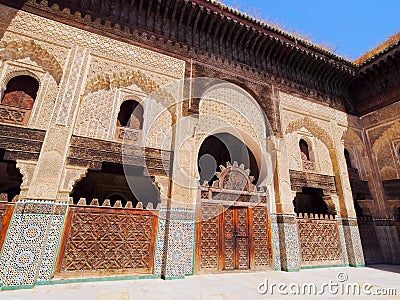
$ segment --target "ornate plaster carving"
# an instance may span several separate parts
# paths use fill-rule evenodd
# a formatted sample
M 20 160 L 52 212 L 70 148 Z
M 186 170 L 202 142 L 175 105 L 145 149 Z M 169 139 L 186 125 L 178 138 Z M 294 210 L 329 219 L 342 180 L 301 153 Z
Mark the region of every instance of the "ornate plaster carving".
M 28 189 L 31 181 L 37 164 L 35 163 L 30 162 L 26 162 L 18 161 L 16 165 L 16 166 L 19 170 L 22 176 L 21 192 Z
M 57 83 L 60 83 L 63 74 L 62 69 L 55 57 L 46 50 L 32 40 L 27 41 L 13 41 L 9 42 L 3 41 L 0 42 L 0 60 L 16 60 L 23 59 L 28 57 L 48 72 L 54 78 Z
M 300 130 L 303 127 L 307 129 L 314 136 L 321 140 L 328 148 L 330 150 L 334 149 L 334 145 L 332 140 L 329 134 L 316 123 L 313 121 L 308 117 L 304 117 L 304 118 L 299 119 L 290 123 L 289 124 L 285 132 L 287 134 Z
M 372 147 L 373 152 L 374 152 L 377 156 L 380 151 L 386 147 L 387 147 L 387 143 L 394 139 L 399 137 L 400 135 L 400 121 L 396 121 L 393 125 L 384 132 L 374 143 Z
M 85 177 L 87 173 L 88 169 L 84 168 L 66 168 L 65 173 L 65 177 L 63 185 L 63 190 L 70 192 L 71 192 L 75 184 Z
M 360 153 L 361 154 L 364 156 L 365 154 L 365 146 L 362 140 L 358 134 L 352 129 L 351 128 L 347 128 L 342 137 L 342 140 L 346 143 L 350 145 L 355 145 Z
M 110 90 L 113 88 L 118 88 L 132 86 L 130 85 L 135 84 L 141 88 L 144 92 L 149 94 L 153 91 L 159 87 L 155 82 L 155 81 L 145 74 L 139 70 L 134 70 L 130 71 L 122 71 L 118 73 L 111 73 L 101 74 L 94 77 L 89 80 L 86 85 L 85 91 L 85 95 L 87 94 L 96 92 L 100 90 Z

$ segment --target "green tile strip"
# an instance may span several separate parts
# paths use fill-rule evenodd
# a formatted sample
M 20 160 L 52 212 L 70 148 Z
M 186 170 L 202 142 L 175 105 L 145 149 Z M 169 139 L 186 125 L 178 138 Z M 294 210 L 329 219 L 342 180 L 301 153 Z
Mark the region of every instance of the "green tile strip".
M 3 286 L 1 289 L 2 291 L 13 290 L 30 289 L 31 289 L 35 286 L 33 285 L 18 285 L 16 286 Z
M 328 268 L 345 267 L 349 267 L 349 265 L 347 264 L 338 264 L 336 265 L 324 265 L 308 266 L 301 266 L 301 269 L 311 269 Z
M 59 279 L 48 281 L 41 281 L 36 283 L 36 285 L 48 285 L 65 284 L 74 283 L 95 282 L 99 282 L 118 281 L 133 280 L 154 279 L 159 279 L 159 277 L 154 275 L 133 275 L 129 276 L 123 276 L 101 277 L 91 277 L 83 278 L 63 279 Z
M 365 267 L 365 264 L 350 264 L 349 266 L 351 267 L 360 268 Z

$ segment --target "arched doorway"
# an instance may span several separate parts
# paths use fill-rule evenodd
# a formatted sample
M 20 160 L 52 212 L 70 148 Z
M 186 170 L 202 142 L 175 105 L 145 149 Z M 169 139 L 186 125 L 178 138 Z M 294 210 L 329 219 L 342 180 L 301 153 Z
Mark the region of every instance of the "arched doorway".
M 250 173 L 249 175 L 254 177 L 254 182 L 257 182 L 259 178 L 259 169 L 254 155 L 250 149 L 239 139 L 232 135 L 227 133 L 222 133 L 210 136 L 205 139 L 200 148 L 198 156 L 198 169 L 200 177 L 200 184 L 202 184 L 206 181 L 210 184 L 218 179 L 215 173 L 219 171 L 220 165 L 225 166 L 228 162 L 232 165 L 235 161 L 239 164 L 243 164 L 245 169 L 249 169 Z
M 259 168 L 255 156 L 242 140 L 227 133 L 222 133 L 207 137 L 201 145 L 198 156 L 198 166 L 201 183 L 198 202 L 198 217 L 196 254 L 195 265 L 196 272 L 214 272 L 270 268 L 270 242 L 266 192 L 258 190 L 256 184 L 259 180 Z
M 155 208 L 159 202 L 159 191 L 152 183 L 151 179 L 143 175 L 143 168 L 132 166 L 126 167 L 125 172 L 123 166 L 120 164 L 108 163 L 104 162 L 101 170 L 93 170 L 89 169 L 87 175 L 83 178 L 75 185 L 73 190 L 70 195 L 73 199 L 73 203 L 76 205 L 81 198 L 86 198 L 86 204 L 90 204 L 93 199 L 97 199 L 101 206 L 107 198 L 110 202 L 113 207 L 118 200 L 124 208 L 129 200 L 135 208 L 139 201 L 146 207 L 151 202 Z

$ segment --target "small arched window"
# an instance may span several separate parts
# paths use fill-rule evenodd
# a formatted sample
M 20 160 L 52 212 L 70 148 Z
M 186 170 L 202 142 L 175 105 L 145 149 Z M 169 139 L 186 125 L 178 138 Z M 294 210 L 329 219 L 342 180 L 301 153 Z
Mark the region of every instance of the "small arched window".
M 1 100 L 1 104 L 9 106 L 22 108 L 27 109 L 32 109 L 34 102 L 36 98 L 39 87 L 39 82 L 34 78 L 30 76 L 26 75 L 21 75 L 13 78 L 8 82 L 3 96 Z
M 351 168 L 350 169 L 352 168 L 352 165 L 349 151 L 346 149 L 344 149 L 344 154 L 347 166 L 347 168 Z
M 141 104 L 134 100 L 127 100 L 122 103 L 120 107 L 120 110 L 118 115 L 117 124 L 118 127 L 125 127 L 135 129 L 142 129 L 143 125 L 143 112 L 144 114 L 143 108 Z
M 299 144 L 300 152 L 302 160 L 306 160 L 308 161 L 310 160 L 310 156 L 309 149 L 308 145 L 306 141 L 302 139 L 300 139 Z

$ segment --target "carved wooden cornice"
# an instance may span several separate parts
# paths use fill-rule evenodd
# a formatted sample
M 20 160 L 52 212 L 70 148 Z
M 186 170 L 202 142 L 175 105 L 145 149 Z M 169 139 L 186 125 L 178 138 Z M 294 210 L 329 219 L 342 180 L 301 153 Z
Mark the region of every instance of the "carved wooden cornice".
M 71 166 L 83 167 L 95 170 L 101 170 L 103 162 L 129 165 L 132 166 L 144 167 L 150 176 L 164 176 L 168 175 L 170 167 L 170 160 L 172 153 L 170 152 L 157 149 L 124 145 L 121 143 L 101 140 L 77 136 L 72 136 L 71 143 L 67 159 L 67 164 Z M 125 146 L 125 152 L 122 150 Z M 122 157 L 123 152 L 124 152 L 124 157 Z
M 38 160 L 41 149 L 45 136 L 46 132 L 41 130 L 12 126 L 4 125 L 0 125 L 0 148 L 5 149 L 4 159 L 9 160 L 31 160 L 33 161 Z
M 312 173 L 290 170 L 290 177 L 291 187 L 292 191 L 301 192 L 303 187 L 308 187 L 322 189 L 325 195 L 335 195 L 337 192 L 335 180 L 333 176 L 324 175 L 320 174 Z
M 111 35 L 142 46 L 187 60 L 192 59 L 212 64 L 219 61 L 226 63 L 258 75 L 267 74 L 264 79 L 273 78 L 289 87 L 302 88 L 300 94 L 313 91 L 333 99 L 340 99 L 349 113 L 361 115 L 396 101 L 397 97 L 382 95 L 381 93 L 400 85 L 400 78 L 398 70 L 399 62 L 399 47 L 395 45 L 361 65 L 357 65 L 308 42 L 264 24 L 228 7 L 206 0 L 148 0 L 101 0 L 97 1 L 79 0 L 64 1 L 60 0 L 1 0 L 2 3 L 88 30 L 107 35 Z
M 352 96 L 355 104 L 358 108 L 359 114 L 363 115 L 375 110 L 391 104 L 399 100 L 400 90 L 400 43 L 391 46 L 384 51 L 367 61 L 361 65 L 357 74 L 350 87 Z
M 76 0 L 71 1 L 53 0 L 49 1 L 21 0 L 17 1 L 3 0 L 8 5 L 89 30 L 94 28 L 135 41 L 135 36 L 145 44 L 180 58 L 212 61 L 214 59 L 230 62 L 235 65 L 278 78 L 294 84 L 306 86 L 323 94 L 342 99 L 348 99 L 348 86 L 357 69 L 353 64 L 309 43 L 244 16 L 231 10 L 204 0 L 186 1 L 182 0 L 148 1 L 139 0 L 133 1 L 102 0 L 98 1 Z

